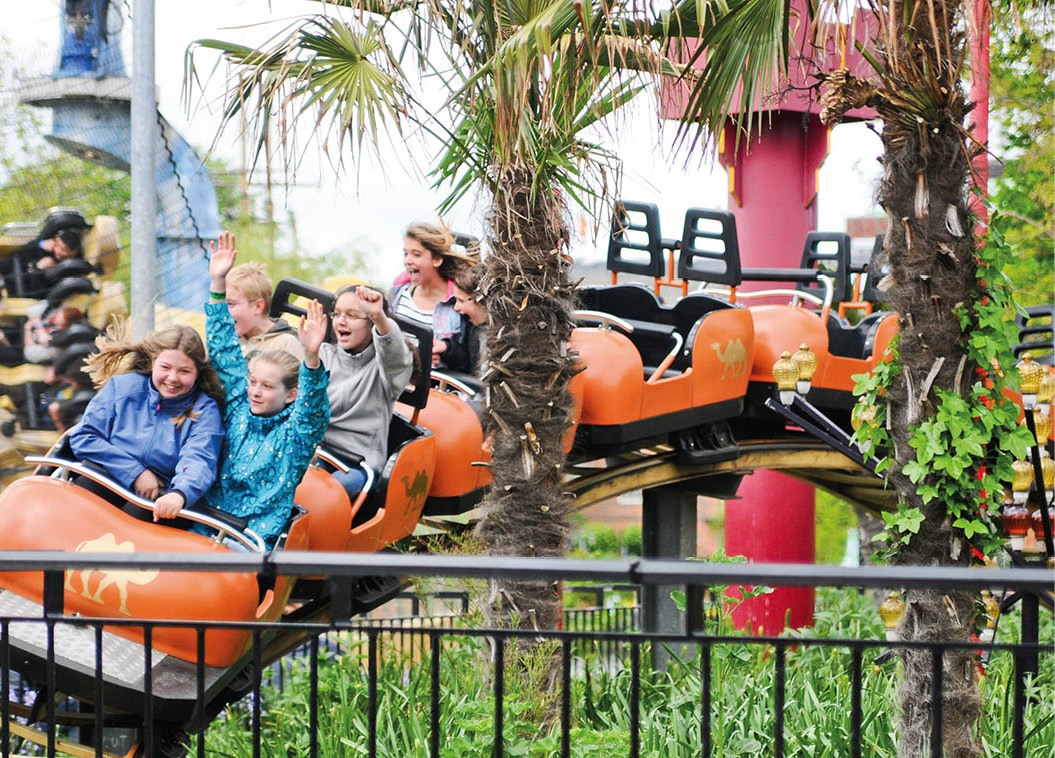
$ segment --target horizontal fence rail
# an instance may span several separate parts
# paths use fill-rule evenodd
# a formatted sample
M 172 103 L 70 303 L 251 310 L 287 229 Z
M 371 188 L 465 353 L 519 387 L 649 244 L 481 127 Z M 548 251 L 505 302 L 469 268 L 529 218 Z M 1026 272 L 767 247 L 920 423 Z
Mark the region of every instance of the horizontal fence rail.
M 998 586 L 1027 591 L 1051 591 L 1055 572 L 1030 568 L 999 568 L 971 569 L 953 567 L 881 566 L 844 567 L 833 565 L 741 563 L 709 563 L 694 561 L 643 559 L 630 561 L 508 557 L 328 553 L 294 551 L 254 558 L 238 553 L 194 556 L 194 562 L 188 562 L 186 553 L 78 553 L 28 550 L 24 551 L 0 551 L 0 571 L 60 571 L 90 568 L 114 568 L 174 570 L 198 572 L 254 572 L 266 575 L 351 577 L 370 576 L 398 577 L 495 578 L 523 581 L 552 581 L 569 580 L 641 584 L 770 584 L 784 586 L 817 586 L 874 588 L 895 587 L 946 590 Z
M 655 560 L 611 561 L 445 556 L 288 553 L 258 559 L 242 555 L 193 556 L 166 554 L 85 554 L 25 551 L 0 553 L 0 571 L 43 571 L 45 603 L 39 614 L 0 616 L 0 685 L 5 693 L 0 731 L 0 755 L 13 755 L 35 740 L 46 755 L 120 756 L 104 747 L 107 730 L 124 728 L 147 756 L 206 755 L 208 724 L 218 716 L 227 728 L 243 719 L 251 755 L 260 757 L 286 721 L 303 717 L 303 755 L 385 755 L 394 720 L 421 712 L 421 739 L 408 754 L 439 757 L 449 728 L 462 716 L 451 694 L 460 684 L 454 661 L 468 661 L 483 672 L 491 714 L 484 737 L 491 755 L 502 757 L 517 733 L 506 720 L 521 706 L 509 692 L 526 650 L 544 642 L 555 665 L 552 689 L 557 738 L 541 755 L 577 756 L 572 726 L 595 697 L 593 679 L 599 677 L 620 697 L 626 755 L 642 756 L 644 699 L 666 680 L 647 664 L 648 652 L 663 646 L 674 654 L 680 675 L 699 682 L 695 715 L 684 739 L 695 739 L 694 755 L 715 755 L 719 709 L 716 674 L 731 649 L 748 651 L 768 688 L 765 745 L 754 751 L 780 758 L 790 754 L 788 709 L 802 697 L 792 689 L 803 650 L 831 650 L 848 684 L 844 749 L 835 753 L 859 757 L 876 714 L 865 709 L 866 682 L 885 651 L 921 651 L 930 660 L 932 725 L 927 754 L 940 758 L 945 656 L 956 650 L 984 650 L 984 657 L 1009 654 L 1014 663 L 1010 755 L 1020 757 L 1040 726 L 1025 732 L 1025 714 L 1050 698 L 1026 672 L 1039 656 L 1050 668 L 1051 644 L 990 644 L 945 640 L 921 641 L 793 636 L 734 636 L 708 625 L 702 606 L 703 586 L 740 585 L 927 588 L 941 591 L 997 588 L 1020 593 L 1050 593 L 1053 573 L 1045 570 L 730 564 Z M 63 616 L 64 572 L 89 569 L 254 572 L 266 577 L 286 575 L 329 579 L 332 619 L 328 622 L 228 622 Z M 566 609 L 561 630 L 494 629 L 467 622 L 468 596 L 461 592 L 437 592 L 446 607 L 438 616 L 418 616 L 418 597 L 402 593 L 415 604 L 413 616 L 382 619 L 351 619 L 344 616 L 355 579 L 376 576 L 538 581 L 596 581 L 610 586 L 566 585 L 566 592 L 591 596 L 599 607 L 612 588 L 636 596 L 641 584 L 684 585 L 689 604 L 684 632 L 659 634 L 640 632 L 638 607 Z M 143 644 L 119 663 L 131 667 L 139 704 L 107 704 L 110 667 L 117 665 L 103 636 L 127 628 L 142 629 Z M 159 672 L 154 641 L 171 628 L 194 630 L 199 662 L 185 663 L 178 698 L 169 673 Z M 207 633 L 219 630 L 247 630 L 250 648 L 233 668 L 207 674 L 224 683 L 211 690 L 203 660 Z M 334 687 L 363 706 L 346 748 L 331 748 Z M 277 692 L 295 681 L 307 690 L 302 703 L 306 713 L 272 711 Z M 83 663 L 70 667 L 65 646 L 75 630 L 91 630 Z M 167 720 L 169 701 L 180 698 L 194 704 L 190 716 Z M 30 625 L 38 627 L 39 666 L 26 664 Z M 58 696 L 79 688 L 75 704 Z M 393 692 L 402 691 L 398 713 L 393 712 Z M 473 654 L 454 655 L 460 644 Z M 463 716 L 479 720 L 479 712 L 469 710 Z M 90 748 L 71 748 L 74 738 Z

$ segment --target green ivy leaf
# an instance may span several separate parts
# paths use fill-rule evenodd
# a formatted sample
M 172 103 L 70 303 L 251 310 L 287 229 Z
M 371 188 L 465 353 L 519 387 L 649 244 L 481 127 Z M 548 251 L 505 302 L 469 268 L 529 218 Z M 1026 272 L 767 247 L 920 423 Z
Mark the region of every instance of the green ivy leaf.
M 975 535 L 988 533 L 988 526 L 979 519 L 958 518 L 953 522 L 953 526 L 964 530 L 965 538 L 970 539 Z
M 909 461 L 902 469 L 902 474 L 908 477 L 912 483 L 917 484 L 922 481 L 928 472 L 922 463 L 918 461 Z

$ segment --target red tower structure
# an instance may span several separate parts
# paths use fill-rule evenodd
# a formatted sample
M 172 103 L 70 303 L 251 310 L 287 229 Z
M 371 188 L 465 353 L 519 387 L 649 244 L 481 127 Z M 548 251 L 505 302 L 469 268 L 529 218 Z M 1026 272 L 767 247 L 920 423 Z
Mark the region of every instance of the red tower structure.
M 753 104 L 753 122 L 749 138 L 743 124 L 732 120 L 722 133 L 718 156 L 729 175 L 729 209 L 735 214 L 743 267 L 797 267 L 807 233 L 816 229 L 818 172 L 828 152 L 830 130 L 820 122 L 816 73 L 845 65 L 854 73 L 866 77 L 870 69 L 854 48 L 855 39 L 865 42 L 871 37 L 863 14 L 846 24 L 834 24 L 825 47 L 816 47 L 809 42 L 808 24 L 800 3 L 792 2 L 792 51 L 783 93 L 763 103 Z M 727 555 L 745 555 L 751 562 L 813 563 L 815 559 L 815 495 L 812 487 L 775 472 L 761 471 L 744 478 L 738 492 L 739 499 L 726 501 L 725 538 Z M 739 608 L 733 619 L 759 633 L 777 634 L 787 623 L 794 627 L 813 623 L 814 589 L 799 587 L 777 587 L 773 593 L 750 600 Z M 683 110 L 685 90 L 676 85 L 664 93 L 663 116 L 676 119 Z M 847 120 L 870 118 L 871 112 L 861 109 L 848 112 Z M 733 102 L 728 112 L 739 113 L 741 102 Z

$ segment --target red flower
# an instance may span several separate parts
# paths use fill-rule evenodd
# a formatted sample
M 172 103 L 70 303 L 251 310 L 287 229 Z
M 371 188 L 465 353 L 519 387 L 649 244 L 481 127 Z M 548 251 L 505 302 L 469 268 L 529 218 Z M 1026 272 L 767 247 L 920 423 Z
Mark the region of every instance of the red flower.
M 982 500 L 985 501 L 987 500 L 988 496 L 987 490 L 983 488 L 979 491 L 979 495 Z M 986 504 L 987 503 L 983 502 L 982 507 L 984 509 L 986 508 Z
M 976 473 L 976 480 L 982 480 L 986 473 L 986 467 L 981 465 Z
M 989 299 L 987 295 L 983 295 L 980 301 L 980 303 L 983 307 L 988 305 L 989 301 Z

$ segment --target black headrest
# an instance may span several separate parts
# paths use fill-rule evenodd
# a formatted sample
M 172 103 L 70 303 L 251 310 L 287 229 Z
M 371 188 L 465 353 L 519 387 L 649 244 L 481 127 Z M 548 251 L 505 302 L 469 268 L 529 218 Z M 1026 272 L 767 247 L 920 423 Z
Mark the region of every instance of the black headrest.
M 93 342 L 100 332 L 94 327 L 87 323 L 75 323 L 52 333 L 50 342 L 51 346 L 60 348 L 79 343 L 89 343 Z
M 91 281 L 83 277 L 75 277 L 77 276 L 63 279 L 53 286 L 48 292 L 46 299 L 48 306 L 47 311 L 50 312 L 60 305 L 66 299 L 74 295 L 81 294 L 94 293 L 95 289 Z
M 49 239 L 55 236 L 64 229 L 72 229 L 83 230 L 91 228 L 92 224 L 88 222 L 80 211 L 72 208 L 53 208 L 44 220 L 39 236 L 40 239 Z
M 324 289 L 295 278 L 284 278 L 277 284 L 272 297 L 269 314 L 273 319 L 287 313 L 298 317 L 306 315 L 306 308 L 289 302 L 294 298 L 299 296 L 319 301 L 328 317 L 332 313 L 336 299 L 334 294 Z M 333 341 L 333 323 L 328 323 L 326 339 Z
M 686 211 L 678 267 L 678 275 L 681 279 L 737 286 L 742 282 L 741 266 L 735 218 L 731 212 L 697 208 L 691 208 Z
M 463 249 L 466 255 L 475 258 L 479 261 L 481 257 L 481 247 L 479 238 L 471 234 L 460 232 L 451 232 L 454 239 L 454 245 Z
M 617 273 L 633 274 L 658 278 L 664 275 L 664 259 L 662 247 L 658 207 L 654 204 L 629 201 L 617 201 L 613 210 L 607 260 L 607 270 Z M 632 258 L 625 255 L 630 252 L 637 252 Z
M 866 302 L 877 304 L 885 302 L 886 298 L 878 288 L 879 281 L 889 274 L 889 267 L 883 247 L 885 234 L 878 234 L 875 238 L 871 255 L 867 267 L 867 277 L 866 284 L 862 293 L 862 299 Z
M 81 370 L 83 362 L 87 357 L 95 353 L 97 349 L 93 343 L 77 343 L 65 348 L 56 358 L 52 364 L 56 375 L 65 376 L 75 373 Z
M 84 277 L 96 270 L 92 264 L 80 256 L 62 260 L 49 267 L 42 270 L 45 280 L 49 283 L 53 283 L 69 277 Z
M 801 269 L 814 269 L 829 273 L 834 277 L 833 288 L 833 304 L 850 300 L 851 294 L 849 275 L 851 256 L 851 239 L 848 233 L 840 232 L 809 232 L 805 240 L 800 265 Z M 796 284 L 796 289 L 823 293 L 826 289 L 822 283 L 801 283 Z M 834 243 L 834 250 L 831 246 L 823 243 Z

